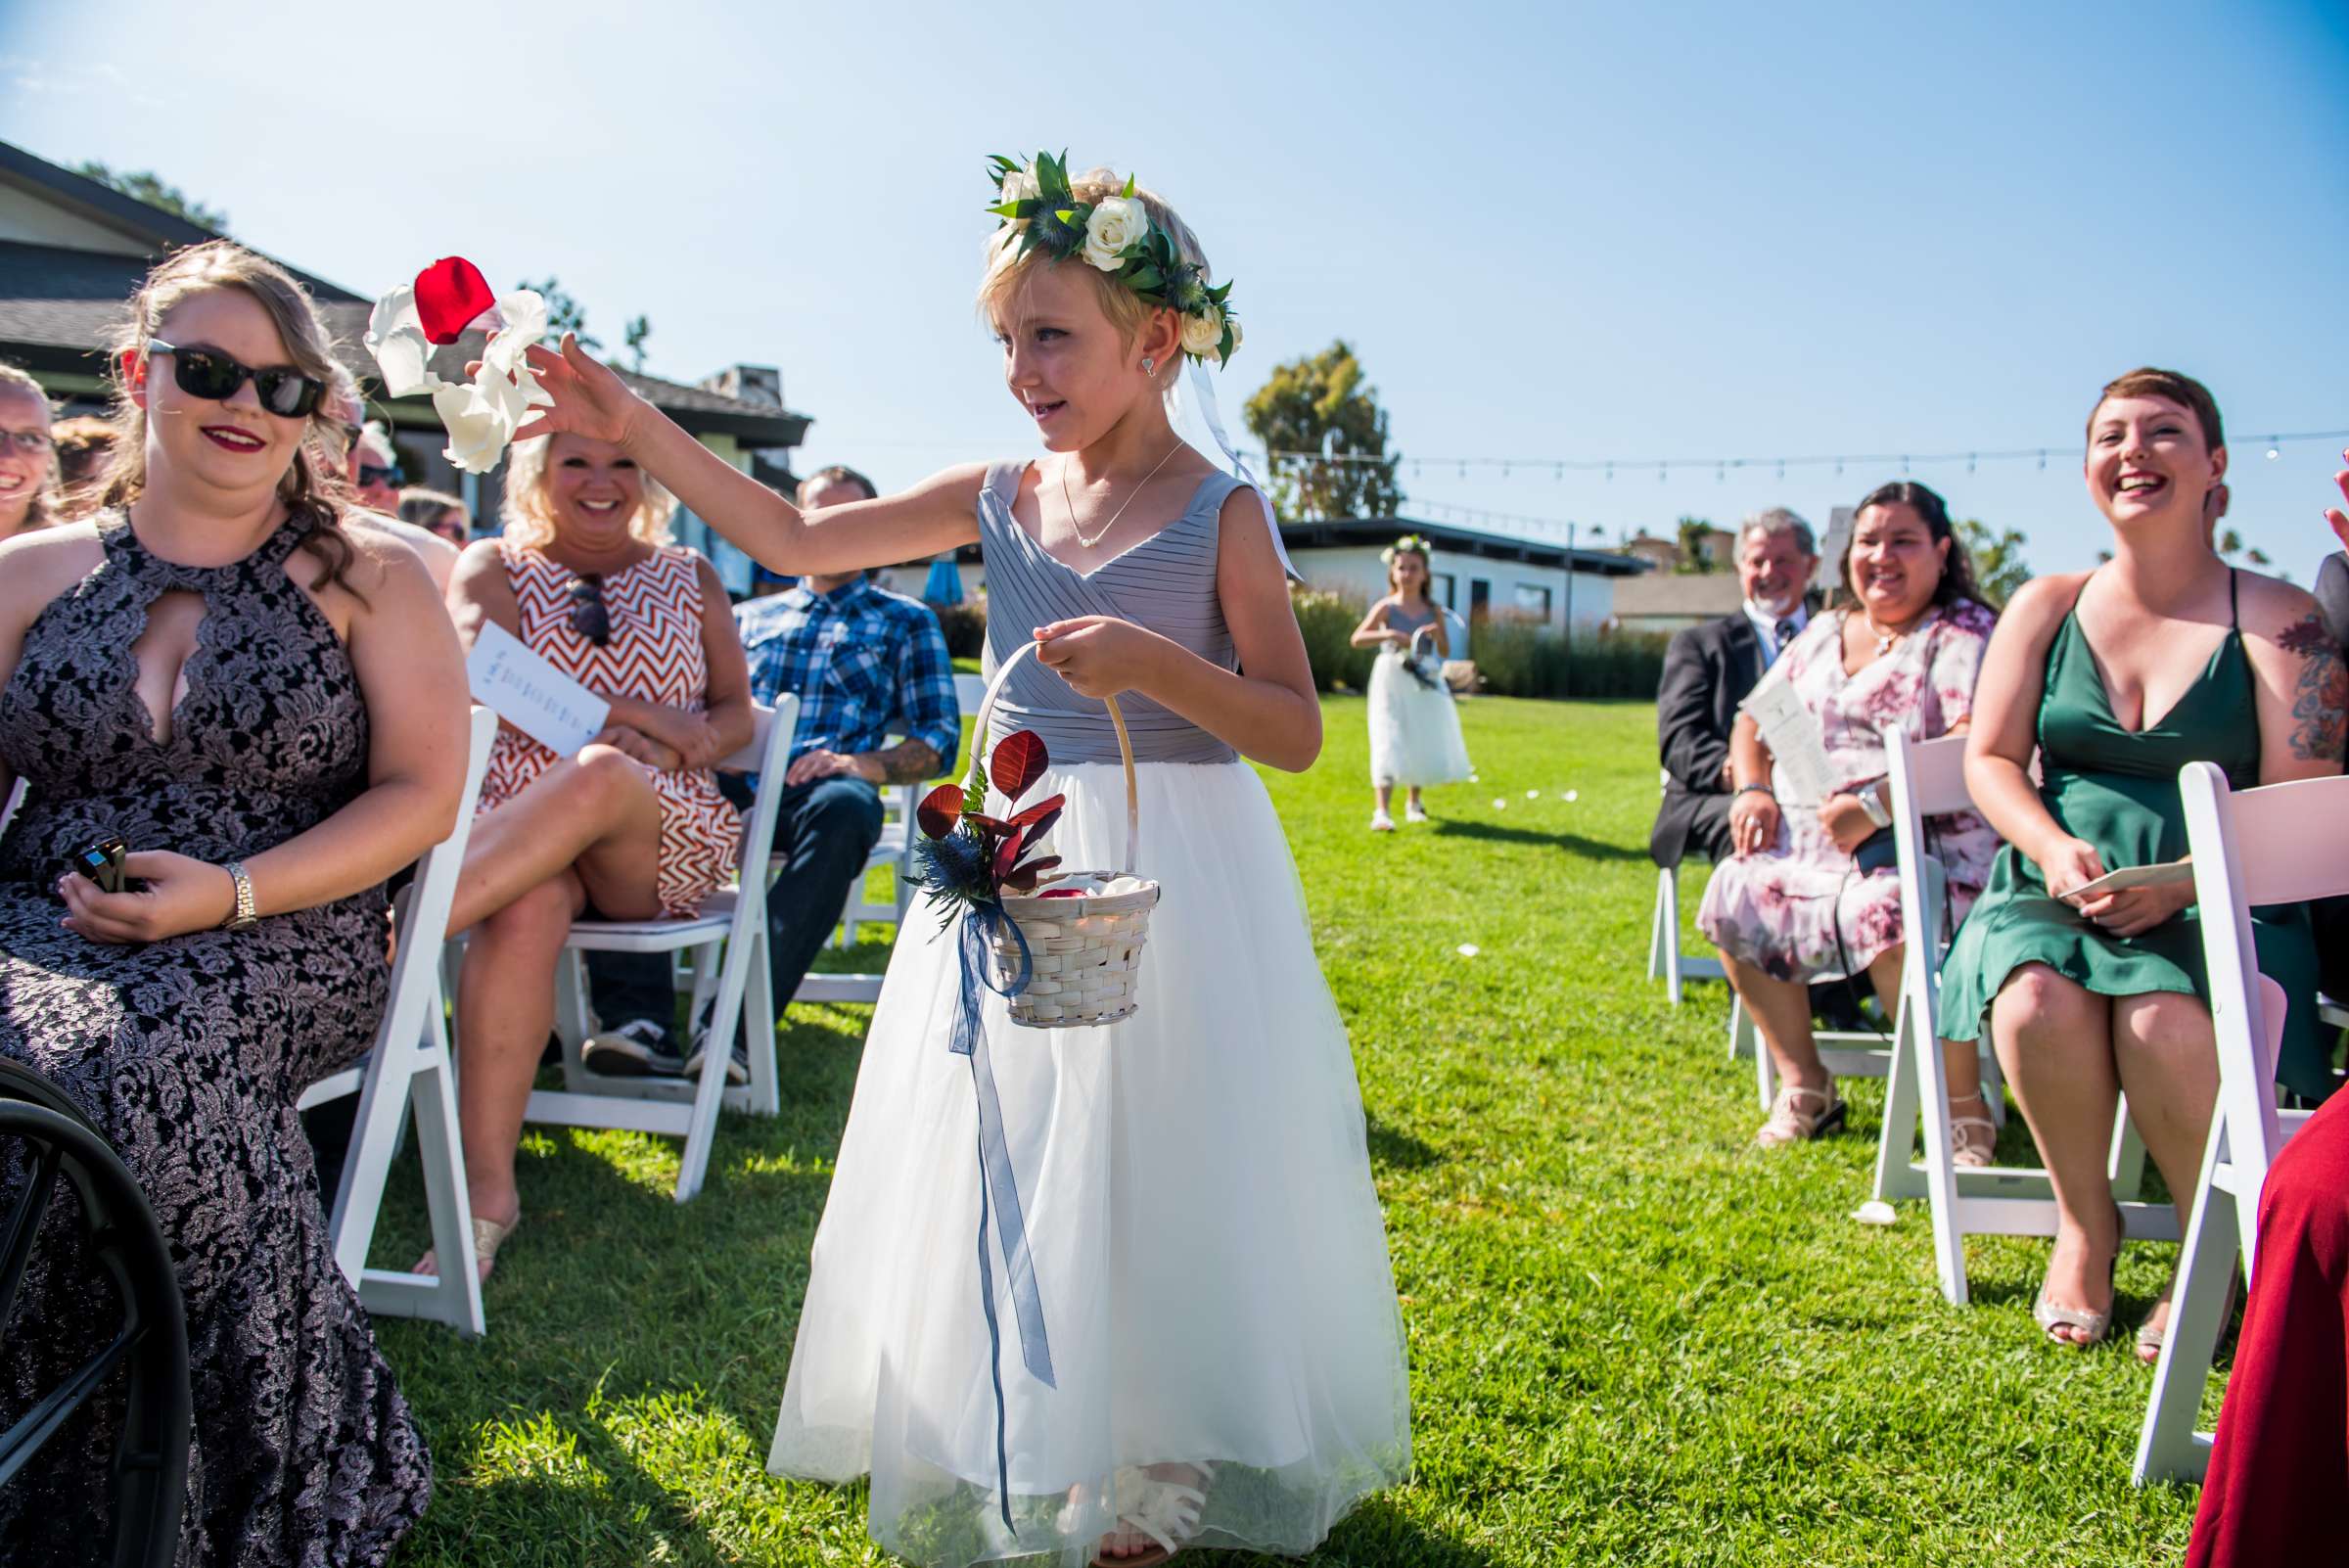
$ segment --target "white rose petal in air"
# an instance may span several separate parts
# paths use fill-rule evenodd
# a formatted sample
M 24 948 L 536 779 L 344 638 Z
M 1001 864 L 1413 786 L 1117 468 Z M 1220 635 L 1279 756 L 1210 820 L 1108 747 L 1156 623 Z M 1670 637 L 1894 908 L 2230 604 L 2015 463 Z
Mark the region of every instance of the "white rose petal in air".
M 362 342 L 384 375 L 387 396 L 401 397 L 421 392 L 436 392 L 451 385 L 428 368 L 433 347 L 425 335 L 412 285 L 402 285 L 379 299 L 373 310 Z
M 1149 229 L 1147 215 L 1139 201 L 1122 197 L 1110 197 L 1095 206 L 1088 216 L 1083 250 L 1084 259 L 1100 270 L 1115 272 L 1124 265 L 1121 253 L 1143 238 Z
M 1210 304 L 1204 314 L 1183 317 L 1181 346 L 1187 352 L 1201 358 L 1213 357 L 1220 348 L 1224 328 L 1224 317 L 1220 309 Z

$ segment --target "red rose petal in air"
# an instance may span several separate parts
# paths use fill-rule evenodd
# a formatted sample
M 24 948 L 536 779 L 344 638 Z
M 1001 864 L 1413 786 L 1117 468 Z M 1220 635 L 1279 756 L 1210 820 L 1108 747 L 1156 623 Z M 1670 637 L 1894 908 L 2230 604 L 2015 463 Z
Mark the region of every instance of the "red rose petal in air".
M 916 814 L 919 825 L 925 834 L 934 839 L 942 839 L 951 833 L 960 817 L 964 799 L 963 787 L 953 784 L 942 784 L 926 795 L 917 807 Z
M 439 259 L 419 274 L 415 282 L 415 296 L 420 321 L 429 342 L 439 346 L 456 343 L 468 326 L 496 303 L 494 294 L 478 268 L 465 258 L 452 256 Z

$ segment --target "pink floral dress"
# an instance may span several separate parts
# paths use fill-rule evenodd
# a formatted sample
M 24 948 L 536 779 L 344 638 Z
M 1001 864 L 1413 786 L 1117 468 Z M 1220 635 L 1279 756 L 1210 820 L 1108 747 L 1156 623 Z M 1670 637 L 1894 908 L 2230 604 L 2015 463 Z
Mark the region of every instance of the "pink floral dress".
M 1717 947 L 1779 980 L 1808 983 L 1823 975 L 1859 972 L 1903 940 L 1897 874 L 1889 867 L 1863 875 L 1821 825 L 1816 806 L 1786 801 L 1775 845 L 1764 852 L 1716 864 L 1698 911 L 1698 926 Z M 1843 791 L 1852 791 L 1887 773 L 1887 736 L 1897 728 L 1913 740 L 1937 739 L 1970 717 L 1974 685 L 1995 617 L 1985 606 L 1962 600 L 1935 613 L 1926 623 L 1854 674 L 1843 669 L 1842 636 L 1847 611 L 1819 615 L 1780 656 L 1794 689 L 1820 722 L 1825 751 Z M 1950 900 L 1948 928 L 1954 930 L 1982 890 L 2001 840 L 1980 816 L 1966 812 L 1927 820 L 1930 844 L 1947 870 Z

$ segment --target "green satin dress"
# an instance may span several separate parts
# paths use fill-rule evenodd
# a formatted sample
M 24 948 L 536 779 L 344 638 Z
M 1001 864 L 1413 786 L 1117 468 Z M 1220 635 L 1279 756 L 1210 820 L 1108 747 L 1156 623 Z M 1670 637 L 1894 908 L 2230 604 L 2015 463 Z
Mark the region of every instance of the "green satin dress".
M 2212 761 L 2238 791 L 2257 784 L 2260 757 L 2255 689 L 2238 626 L 2232 628 L 2199 677 L 2158 722 L 2134 732 L 2119 724 L 2076 614 L 2067 614 L 2050 651 L 2038 723 L 2045 807 L 2065 831 L 2095 847 L 2107 869 L 2175 860 L 2188 852 L 2178 772 L 2188 761 Z M 2049 894 L 2038 866 L 2009 844 L 1999 853 L 1986 889 L 1959 929 L 1943 966 L 1940 1007 L 1943 1034 L 1954 1039 L 1979 1039 L 1993 999 L 2016 969 L 2040 962 L 2096 993 L 2117 997 L 2166 991 L 2209 997 L 2197 910 L 2192 907 L 2134 939 L 2109 935 Z M 2305 905 L 2283 905 L 2253 911 L 2260 969 L 2283 988 L 2289 1004 L 2278 1077 L 2286 1086 L 2314 1100 L 2333 1087 L 2326 1047 L 2315 1014 L 2318 963 Z

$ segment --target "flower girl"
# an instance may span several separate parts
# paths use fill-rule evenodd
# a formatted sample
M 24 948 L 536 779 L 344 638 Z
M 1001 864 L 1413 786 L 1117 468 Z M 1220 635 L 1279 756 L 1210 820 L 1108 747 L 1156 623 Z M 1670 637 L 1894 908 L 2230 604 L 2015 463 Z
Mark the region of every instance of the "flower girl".
M 830 574 L 981 543 L 990 575 L 990 673 L 1035 639 L 1038 648 L 1005 673 L 990 735 L 1034 731 L 1050 761 L 1025 798 L 1067 797 L 1049 846 L 1072 868 L 1124 864 L 1130 815 L 1117 736 L 1101 699 L 1118 697 L 1136 759 L 1139 870 L 1162 886 L 1142 951 L 1137 1013 L 1115 1025 L 1048 1030 L 1012 1024 L 997 971 L 967 987 L 960 932 L 914 913 L 900 932 L 872 1024 L 814 1259 L 769 1463 L 776 1473 L 841 1482 L 871 1474 L 870 1533 L 901 1557 L 943 1565 L 1054 1551 L 1065 1564 L 1156 1564 L 1186 1545 L 1304 1554 L 1359 1499 L 1408 1474 L 1407 1388 L 1399 1318 L 1349 1039 L 1314 956 L 1295 868 L 1262 782 L 1241 758 L 1301 771 L 1318 755 L 1320 714 L 1267 508 L 1176 434 L 1184 360 L 1226 360 L 1240 330 L 1189 229 L 1157 196 L 1041 156 L 1026 166 L 996 160 L 997 216 L 979 298 L 1001 346 L 1005 386 L 1037 425 L 1039 458 L 948 469 L 900 494 L 804 514 L 706 451 L 576 346 L 530 354 L 553 404 L 520 436 L 572 429 L 618 441 L 713 527 L 778 573 Z M 978 1053 L 960 1017 L 973 996 Z
M 1442 662 L 1451 654 L 1445 614 L 1430 598 L 1430 549 L 1423 536 L 1405 535 L 1382 552 L 1391 591 L 1372 607 L 1351 639 L 1355 646 L 1376 646 L 1380 650 L 1370 672 L 1367 699 L 1371 775 L 1376 799 L 1370 824 L 1372 831 L 1392 832 L 1391 797 L 1397 785 L 1408 787 L 1405 821 L 1426 822 L 1421 786 L 1464 780 L 1472 773 L 1452 697 L 1441 674 Z

